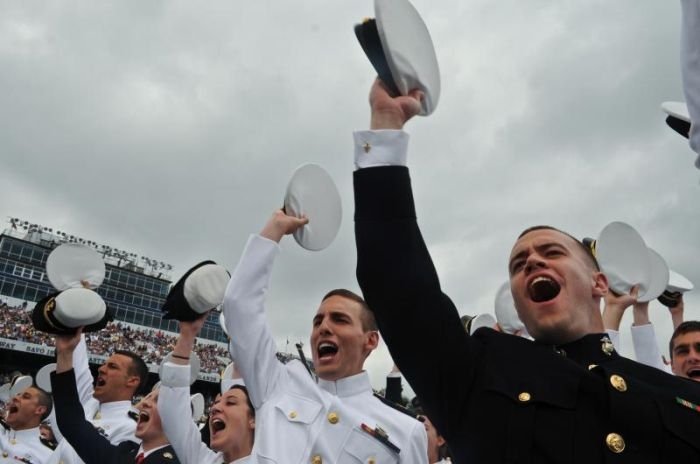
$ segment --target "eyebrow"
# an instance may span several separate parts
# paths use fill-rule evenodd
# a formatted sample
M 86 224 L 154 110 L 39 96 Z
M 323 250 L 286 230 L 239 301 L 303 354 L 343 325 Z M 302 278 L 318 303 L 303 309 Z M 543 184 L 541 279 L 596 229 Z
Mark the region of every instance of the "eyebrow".
M 548 249 L 556 247 L 557 248 L 568 251 L 568 248 L 561 244 L 557 242 L 543 242 L 545 243 L 538 244 L 534 246 L 535 250 L 540 251 L 545 251 Z M 515 255 L 509 260 L 509 268 L 515 260 L 523 258 L 528 255 L 528 248 L 519 252 Z

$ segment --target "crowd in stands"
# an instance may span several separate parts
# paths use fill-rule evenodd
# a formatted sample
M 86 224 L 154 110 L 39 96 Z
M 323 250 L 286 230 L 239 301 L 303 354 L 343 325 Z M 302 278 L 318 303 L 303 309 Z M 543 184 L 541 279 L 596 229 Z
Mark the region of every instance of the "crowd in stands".
M 116 350 L 128 350 L 137 352 L 148 364 L 159 365 L 163 357 L 173 349 L 176 340 L 176 336 L 167 332 L 145 328 L 138 328 L 131 325 L 115 321 L 110 323 L 104 330 L 86 335 L 89 351 L 94 354 L 103 355 L 108 355 Z M 31 310 L 24 305 L 16 306 L 9 306 L 2 301 L 0 308 L 2 315 L 0 319 L 0 338 L 16 340 L 46 346 L 53 346 L 53 336 L 34 329 L 30 319 Z M 205 373 L 220 374 L 230 361 L 228 348 L 222 344 L 213 342 L 205 343 L 200 340 L 195 348 L 201 363 L 201 372 Z

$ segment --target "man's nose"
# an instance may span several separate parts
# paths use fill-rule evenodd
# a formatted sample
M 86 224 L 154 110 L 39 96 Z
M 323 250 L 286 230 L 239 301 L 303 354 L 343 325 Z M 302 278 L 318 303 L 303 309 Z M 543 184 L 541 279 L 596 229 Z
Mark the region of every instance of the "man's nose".
M 532 254 L 528 256 L 526 261 L 525 268 L 526 273 L 534 272 L 533 271 L 539 269 L 546 267 L 545 261 L 537 254 Z

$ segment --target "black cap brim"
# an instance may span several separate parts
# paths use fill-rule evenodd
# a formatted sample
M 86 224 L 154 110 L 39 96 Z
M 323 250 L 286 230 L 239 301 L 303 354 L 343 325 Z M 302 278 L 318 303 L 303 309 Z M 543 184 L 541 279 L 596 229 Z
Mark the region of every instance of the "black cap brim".
M 165 314 L 161 317 L 164 319 L 172 319 L 180 321 L 191 322 L 203 316 L 191 308 L 184 295 L 184 287 L 186 279 L 197 269 L 205 265 L 212 264 L 217 264 L 213 261 L 207 260 L 196 265 L 187 271 L 176 283 L 171 289 L 166 298 L 166 300 L 161 309 Z
M 354 27 L 355 34 L 362 48 L 378 75 L 380 79 L 388 89 L 391 96 L 396 97 L 401 95 L 387 61 L 379 35 L 375 19 L 369 19 Z
M 669 116 L 666 118 L 666 122 L 669 127 L 678 133 L 688 140 L 691 127 L 690 123 L 679 118 L 673 116 Z

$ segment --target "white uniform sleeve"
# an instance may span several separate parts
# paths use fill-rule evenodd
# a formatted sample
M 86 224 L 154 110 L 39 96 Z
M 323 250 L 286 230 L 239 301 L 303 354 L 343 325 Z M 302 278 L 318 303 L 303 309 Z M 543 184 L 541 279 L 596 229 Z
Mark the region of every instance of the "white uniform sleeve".
M 670 374 L 670 368 L 664 364 L 655 334 L 654 328 L 652 324 L 646 324 L 631 327 L 631 331 L 636 360 L 641 363 L 664 371 Z
M 194 464 L 220 462 L 219 454 L 208 448 L 201 440 L 201 435 L 199 429 L 191 418 L 189 388 L 190 390 L 190 365 L 176 365 L 172 363 L 166 362 L 163 367 L 161 382 L 158 399 L 158 411 L 160 415 L 163 429 L 179 460 L 183 464 Z
M 427 434 L 424 426 L 421 422 L 415 421 L 417 422 L 412 432 L 412 438 L 410 441 L 410 448 L 406 454 L 401 457 L 401 463 L 428 463 L 428 457 L 427 453 L 428 447 L 428 443 Z
M 357 131 L 353 134 L 355 146 L 355 169 L 383 166 L 406 166 L 407 154 L 409 134 L 401 130 L 381 130 L 373 131 L 367 130 L 365 131 Z
M 681 43 L 681 66 L 685 97 L 691 121 L 690 140 L 690 147 L 700 155 L 700 0 L 681 0 L 682 12 Z M 695 165 L 700 168 L 697 160 Z
M 245 381 L 253 406 L 257 409 L 270 397 L 286 371 L 276 356 L 276 345 L 268 327 L 264 310 L 265 295 L 268 289 L 274 260 L 280 248 L 277 243 L 257 235 L 251 235 L 228 285 L 223 304 L 226 327 L 231 339 L 230 348 L 232 357 L 235 361 Z
M 76 379 L 76 383 L 80 402 L 84 407 L 93 397 L 94 390 L 93 385 L 93 378 L 89 368 L 88 354 L 85 335 L 83 334 L 79 343 L 73 353 L 73 366 Z

